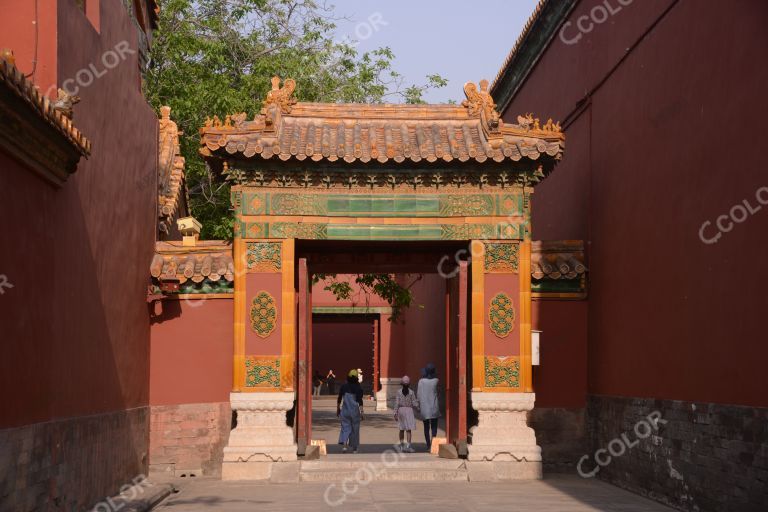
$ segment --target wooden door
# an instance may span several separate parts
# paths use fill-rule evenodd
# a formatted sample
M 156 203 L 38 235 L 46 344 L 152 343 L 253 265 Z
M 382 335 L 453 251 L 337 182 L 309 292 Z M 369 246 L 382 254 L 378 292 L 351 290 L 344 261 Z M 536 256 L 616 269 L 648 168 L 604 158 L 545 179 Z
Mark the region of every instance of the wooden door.
M 465 449 L 467 437 L 467 360 L 468 292 L 468 265 L 467 261 L 460 261 L 457 275 L 447 281 L 446 295 L 446 432 L 449 442 L 456 445 L 461 450 Z
M 311 443 L 312 429 L 312 345 L 311 340 L 312 322 L 311 281 L 306 258 L 299 258 L 298 265 L 297 351 L 297 433 L 298 455 L 305 455 L 306 447 Z

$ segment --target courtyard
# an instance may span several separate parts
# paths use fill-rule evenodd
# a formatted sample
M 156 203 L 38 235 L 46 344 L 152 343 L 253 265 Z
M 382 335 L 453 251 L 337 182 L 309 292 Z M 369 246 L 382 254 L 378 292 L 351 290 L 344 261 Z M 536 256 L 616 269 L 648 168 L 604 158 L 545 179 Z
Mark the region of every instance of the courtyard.
M 351 511 L 400 512 L 404 510 L 433 510 L 451 512 L 489 512 L 501 510 L 515 512 L 661 512 L 673 510 L 658 503 L 603 482 L 571 476 L 554 475 L 535 482 L 528 481 L 497 483 L 441 482 L 373 482 L 367 485 L 349 486 L 354 492 L 345 495 L 340 489 L 342 484 L 306 483 L 277 484 L 242 482 L 223 482 L 217 479 L 204 478 L 173 482 L 178 490 L 156 508 L 161 511 L 203 512 L 214 511 L 240 512 L 256 510 L 271 511 L 327 511 L 338 510 Z

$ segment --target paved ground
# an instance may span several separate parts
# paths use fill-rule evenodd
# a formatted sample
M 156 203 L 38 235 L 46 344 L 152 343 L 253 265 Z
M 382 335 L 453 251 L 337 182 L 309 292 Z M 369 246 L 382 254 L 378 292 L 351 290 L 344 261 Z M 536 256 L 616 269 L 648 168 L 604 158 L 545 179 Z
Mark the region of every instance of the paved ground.
M 304 483 L 294 484 L 272 484 L 245 482 L 227 482 L 211 479 L 176 481 L 179 492 L 172 495 L 156 509 L 160 512 L 187 511 L 191 512 L 292 511 L 397 512 L 410 511 L 479 512 L 483 511 L 496 512 L 588 512 L 600 511 L 621 512 L 670 512 L 670 509 L 602 482 L 574 477 L 556 476 L 537 481 L 494 483 L 415 483 L 373 482 L 366 486 L 348 487 L 351 492 L 345 495 L 339 484 Z
M 500 483 L 468 482 L 395 482 L 375 481 L 366 485 L 350 482 L 344 487 L 339 483 L 306 482 L 286 484 L 223 481 L 211 478 L 176 478 L 169 481 L 179 490 L 157 507 L 158 512 L 277 511 L 282 512 L 305 511 L 384 512 L 427 511 L 454 512 L 508 511 L 573 512 L 599 511 L 622 512 L 670 512 L 670 509 L 600 481 L 583 479 L 576 476 L 553 475 L 539 481 L 516 481 Z M 366 403 L 366 417 L 361 430 L 361 454 L 341 454 L 337 444 L 339 427 L 335 412 L 335 401 L 316 401 L 313 413 L 313 438 L 326 440 L 330 454 L 322 459 L 338 463 L 343 461 L 380 462 L 380 454 L 397 443 L 397 428 L 390 412 L 374 412 L 374 403 Z M 422 430 L 414 433 L 414 446 L 419 453 L 405 455 L 404 461 L 418 464 L 428 459 L 439 461 L 426 453 Z
M 398 429 L 392 411 L 375 411 L 375 401 L 366 401 L 364 408 L 365 412 L 365 419 L 361 424 L 361 441 L 360 454 L 368 454 L 381 453 L 398 443 Z M 312 439 L 325 439 L 329 456 L 335 454 L 341 454 L 341 448 L 338 444 L 340 424 L 336 414 L 335 400 L 325 398 L 313 401 L 313 424 Z M 421 422 L 417 420 L 417 430 L 412 433 L 413 448 L 420 452 L 427 452 Z M 438 436 L 445 436 L 442 422 L 438 430 Z

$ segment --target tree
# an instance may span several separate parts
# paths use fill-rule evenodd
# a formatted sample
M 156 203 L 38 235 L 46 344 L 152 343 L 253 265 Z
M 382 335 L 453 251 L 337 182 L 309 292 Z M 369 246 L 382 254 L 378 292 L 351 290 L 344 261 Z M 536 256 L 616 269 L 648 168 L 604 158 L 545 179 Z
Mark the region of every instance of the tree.
M 183 133 L 180 140 L 182 153 L 186 161 L 186 177 L 192 214 L 203 223 L 203 238 L 231 239 L 234 220 L 230 205 L 228 183 L 211 174 L 198 154 L 198 130 L 207 116 L 217 115 L 221 118 L 230 113 L 243 111 L 253 115 L 259 110 L 274 75 L 297 80 L 296 97 L 302 101 L 373 103 L 398 100 L 410 103 L 422 103 L 422 95 L 428 88 L 445 86 L 448 82 L 438 75 L 426 75 L 424 84 L 404 85 L 402 76 L 392 69 L 393 53 L 386 47 L 358 55 L 354 42 L 338 42 L 333 40 L 336 19 L 331 8 L 317 0 L 164 0 L 160 14 L 159 28 L 153 40 L 150 65 L 145 82 L 146 96 L 157 110 L 162 105 L 172 106 L 174 119 Z M 380 290 L 392 291 L 393 283 L 380 276 Z M 403 293 L 389 295 L 396 301 L 404 300 Z

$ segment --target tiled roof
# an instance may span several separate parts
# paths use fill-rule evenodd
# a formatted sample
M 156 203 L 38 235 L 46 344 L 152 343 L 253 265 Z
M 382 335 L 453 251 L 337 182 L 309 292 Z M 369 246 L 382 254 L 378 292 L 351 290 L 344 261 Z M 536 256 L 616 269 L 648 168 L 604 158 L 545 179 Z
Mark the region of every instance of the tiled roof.
M 182 284 L 189 280 L 195 283 L 200 283 L 207 279 L 215 282 L 223 279 L 229 282 L 234 282 L 234 268 L 231 243 L 220 241 L 197 241 L 196 246 L 183 246 L 181 241 L 175 242 L 156 242 L 155 253 L 150 268 L 150 275 L 160 281 L 175 280 Z
M 297 103 L 292 97 L 296 82 L 288 79 L 281 89 L 277 77 L 260 113 L 250 122 L 244 113 L 227 116 L 223 122 L 216 117 L 209 119 L 201 131 L 201 155 L 241 159 L 261 158 L 267 160 L 353 163 L 450 162 L 487 161 L 560 160 L 564 146 L 564 137 L 558 125 L 550 120 L 542 125 L 531 115 L 517 117 L 520 124 L 504 124 L 495 109 L 495 104 L 487 90 L 488 81 L 481 81 L 479 89 L 473 82 L 463 86 L 467 99 L 460 105 L 426 105 Z
M 31 113 L 39 117 L 63 136 L 72 147 L 82 156 L 90 156 L 91 143 L 73 124 L 72 120 L 55 109 L 53 103 L 38 90 L 31 81 L 27 79 L 23 73 L 17 69 L 12 58 L 7 55 L 0 57 L 0 84 L 28 107 Z
M 557 32 L 561 25 L 575 6 L 578 0 L 540 0 L 523 28 L 492 83 L 490 88 L 491 92 L 498 101 L 500 110 L 504 112 L 515 93 L 530 71 L 537 63 L 542 52 L 556 36 Z
M 491 90 L 494 90 L 500 78 L 518 51 L 522 43 L 528 36 L 534 23 L 536 22 L 541 14 L 543 6 L 551 0 L 539 0 L 539 1 L 527 21 L 501 67 L 498 72 L 491 85 Z
M 567 241 L 532 241 L 531 268 L 532 277 L 536 279 L 574 279 L 583 276 L 587 270 L 584 261 L 584 253 L 583 240 L 569 240 Z
M 158 142 L 159 166 L 158 217 L 158 226 L 161 232 L 167 233 L 171 232 L 171 227 L 182 201 L 186 199 L 186 187 L 184 183 L 185 176 L 184 171 L 185 158 L 180 155 L 179 138 L 179 131 L 175 122 L 170 119 L 170 107 L 165 106 L 161 109 L 161 117 L 159 121 Z

